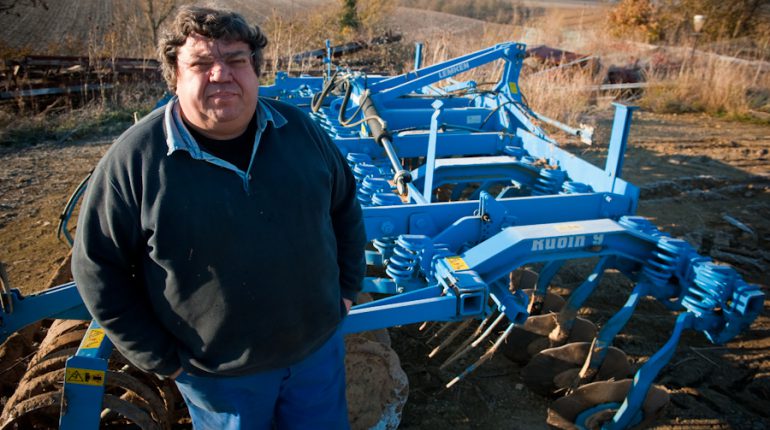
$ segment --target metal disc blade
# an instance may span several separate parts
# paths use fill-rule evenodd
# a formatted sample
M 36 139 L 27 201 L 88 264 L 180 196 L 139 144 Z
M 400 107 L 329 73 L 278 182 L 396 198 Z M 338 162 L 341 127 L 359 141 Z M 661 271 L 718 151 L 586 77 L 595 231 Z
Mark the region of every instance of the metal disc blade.
M 552 395 L 570 387 L 575 377 L 582 367 L 591 348 L 591 342 L 577 342 L 564 345 L 560 347 L 546 349 L 534 356 L 531 360 L 522 370 L 522 378 L 529 388 L 542 395 Z M 610 347 L 604 360 L 595 378 L 597 380 L 622 379 L 630 376 L 632 372 L 626 354 L 618 348 Z
M 598 332 L 597 326 L 592 322 L 586 319 L 580 317 L 576 317 L 566 342 L 568 343 L 575 342 L 591 342 L 596 336 Z
M 514 328 L 511 334 L 500 347 L 501 353 L 514 362 L 522 364 L 529 362 L 532 357 L 543 350 L 551 347 L 549 336 L 557 326 L 555 313 L 546 315 L 530 316 L 523 326 Z M 585 319 L 578 317 L 575 321 L 566 342 L 589 342 L 596 336 L 597 328 L 593 323 Z
M 545 347 L 547 347 L 548 335 L 556 325 L 555 314 L 549 314 L 545 315 L 530 316 L 523 326 L 514 327 L 511 333 L 500 347 L 499 351 L 505 356 L 514 362 L 523 364 L 529 361 L 533 354 L 529 352 L 532 344 L 538 345 L 532 349 L 542 348 L 543 341 L 546 342 Z
M 607 409 L 599 410 L 580 423 L 588 429 L 598 429 L 606 422 L 612 419 L 618 407 L 624 400 L 632 384 L 632 380 L 625 379 L 620 381 L 603 381 L 587 384 L 579 388 L 569 395 L 554 401 L 548 411 L 547 425 L 555 429 L 573 429 L 577 426 L 575 421 L 582 412 L 599 405 L 608 404 Z M 655 419 L 669 400 L 669 393 L 661 387 L 651 385 L 641 409 L 643 415 L 641 421 L 633 428 L 643 428 Z
M 500 352 L 511 360 L 517 363 L 526 363 L 535 354 L 541 350 L 550 346 L 547 340 L 549 334 L 556 326 L 555 312 L 557 312 L 563 307 L 565 300 L 561 297 L 552 293 L 547 293 L 545 299 L 541 315 L 530 316 L 526 321 L 524 325 L 515 327 L 504 343 L 500 347 Z M 534 289 L 525 289 L 524 292 L 531 300 Z

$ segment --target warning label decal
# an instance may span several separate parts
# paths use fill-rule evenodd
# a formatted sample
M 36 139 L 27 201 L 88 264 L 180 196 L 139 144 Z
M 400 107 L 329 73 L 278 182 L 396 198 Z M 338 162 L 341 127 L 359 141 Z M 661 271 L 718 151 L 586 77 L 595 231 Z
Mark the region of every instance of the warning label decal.
M 71 383 L 85 385 L 99 386 L 104 385 L 105 372 L 91 369 L 73 368 L 67 368 L 65 378 L 66 383 Z
M 83 340 L 81 346 L 82 349 L 94 349 L 99 348 L 104 338 L 105 334 L 103 329 L 99 328 L 95 328 L 87 331 L 86 335 Z
M 458 271 L 465 270 L 469 270 L 468 264 L 459 256 L 452 256 L 444 258 L 449 264 L 453 270 Z

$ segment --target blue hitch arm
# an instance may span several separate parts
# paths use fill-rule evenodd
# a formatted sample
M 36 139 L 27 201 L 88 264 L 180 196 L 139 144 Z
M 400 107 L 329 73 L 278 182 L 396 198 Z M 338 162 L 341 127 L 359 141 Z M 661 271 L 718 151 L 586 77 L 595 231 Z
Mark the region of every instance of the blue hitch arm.
M 21 294 L 19 290 L 15 289 L 2 293 L 2 310 L 0 310 L 0 343 L 4 342 L 9 336 L 29 325 L 45 319 L 63 319 L 90 320 L 91 316 L 87 311 L 73 281 L 26 297 Z

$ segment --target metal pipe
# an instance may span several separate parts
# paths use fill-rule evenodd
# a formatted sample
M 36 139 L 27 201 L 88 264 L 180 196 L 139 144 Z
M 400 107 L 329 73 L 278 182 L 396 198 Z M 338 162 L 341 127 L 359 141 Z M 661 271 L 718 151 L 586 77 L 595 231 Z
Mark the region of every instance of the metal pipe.
M 575 128 L 536 112 L 532 111 L 531 113 L 539 120 L 556 127 L 572 135 L 579 137 L 581 141 L 586 144 L 591 145 L 593 136 L 594 128 L 589 126 L 584 125 L 579 128 Z
M 395 173 L 393 179 L 394 182 L 400 195 L 406 195 L 408 191 L 407 184 L 412 181 L 411 173 L 403 167 L 393 147 L 391 139 L 392 137 L 384 121 L 380 116 L 378 111 L 371 99 L 367 97 L 363 99 L 361 106 L 363 118 L 365 119 L 375 141 L 382 146 L 391 164 L 392 169 Z

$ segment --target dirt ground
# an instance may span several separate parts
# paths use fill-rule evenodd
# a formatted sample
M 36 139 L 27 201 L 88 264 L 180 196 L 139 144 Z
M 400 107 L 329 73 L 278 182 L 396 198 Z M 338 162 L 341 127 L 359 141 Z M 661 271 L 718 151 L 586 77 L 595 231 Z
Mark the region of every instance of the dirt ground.
M 631 133 L 623 177 L 643 189 L 639 213 L 648 217 L 663 230 L 690 241 L 701 253 L 735 266 L 747 281 L 758 284 L 767 295 L 770 282 L 770 177 L 770 127 L 730 122 L 699 116 L 663 116 L 637 112 Z M 54 236 L 60 212 L 74 188 L 107 149 L 112 136 L 60 143 L 44 142 L 24 147 L 0 148 L 0 260 L 6 264 L 12 286 L 28 294 L 41 289 L 69 249 Z M 671 393 L 671 401 L 655 428 L 667 429 L 770 429 L 770 301 L 766 301 L 764 311 L 748 332 L 723 346 L 711 345 L 701 333 L 685 333 L 675 355 L 657 380 Z M 523 382 L 520 367 L 498 354 L 465 380 L 447 391 L 442 387 L 476 357 L 439 371 L 440 355 L 436 361 L 425 358 L 432 347 L 415 326 L 391 330 L 392 340 L 411 383 L 400 429 L 462 428 L 545 429 L 546 410 L 551 400 L 531 392 Z M 668 339 L 676 316 L 653 301 L 644 301 L 616 345 L 627 353 L 634 367 L 638 367 Z M 631 283 L 609 273 L 601 285 L 599 294 L 589 302 L 584 314 L 597 323 L 605 322 L 626 299 Z M 554 280 L 559 292 L 566 293 L 584 278 L 586 267 L 575 264 L 564 268 Z M 584 158 L 602 165 L 607 145 L 585 146 L 568 143 L 567 148 Z

